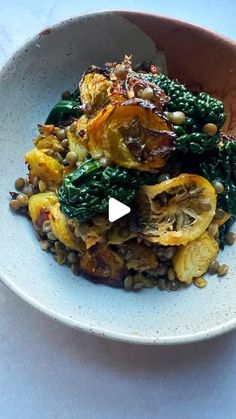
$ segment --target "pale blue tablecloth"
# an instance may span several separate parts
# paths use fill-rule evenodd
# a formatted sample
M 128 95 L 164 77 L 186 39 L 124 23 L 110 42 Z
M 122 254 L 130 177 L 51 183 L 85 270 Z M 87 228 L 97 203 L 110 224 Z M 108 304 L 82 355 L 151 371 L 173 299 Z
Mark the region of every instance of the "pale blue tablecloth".
M 121 419 L 200 419 L 234 419 L 236 415 L 236 332 L 211 341 L 192 345 L 173 347 L 139 347 L 111 342 L 76 332 L 56 323 L 25 304 L 0 285 L 0 419 L 7 419 Z M 92 0 L 81 1 L 71 0 L 0 0 L 0 65 L 28 37 L 48 26 L 72 15 L 97 9 L 124 8 L 151 11 L 188 20 L 215 30 L 231 38 L 236 38 L 236 0 L 200 0 L 192 2 L 186 0 L 152 1 L 112 1 L 102 0 L 98 3 Z

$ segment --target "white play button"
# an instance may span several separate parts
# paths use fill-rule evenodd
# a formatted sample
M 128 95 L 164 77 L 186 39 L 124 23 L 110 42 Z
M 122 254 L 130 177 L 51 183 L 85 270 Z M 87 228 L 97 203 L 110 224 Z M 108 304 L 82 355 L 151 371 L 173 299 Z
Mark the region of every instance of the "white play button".
M 129 207 L 121 202 L 113 198 L 109 198 L 109 211 L 108 218 L 110 222 L 113 222 L 117 220 L 130 212 L 130 207 Z

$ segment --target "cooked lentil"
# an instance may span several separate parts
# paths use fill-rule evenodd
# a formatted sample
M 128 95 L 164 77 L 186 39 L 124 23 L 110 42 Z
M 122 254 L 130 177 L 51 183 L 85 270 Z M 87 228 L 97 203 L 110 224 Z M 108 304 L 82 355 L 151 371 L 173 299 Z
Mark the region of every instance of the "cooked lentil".
M 235 241 L 236 237 L 236 234 L 233 232 L 228 232 L 225 237 L 225 241 L 227 245 L 233 245 Z
M 25 179 L 21 177 L 17 178 L 15 182 L 15 186 L 16 190 L 20 191 L 24 188 L 25 184 Z
M 227 274 L 229 269 L 228 265 L 224 264 L 223 264 L 221 265 L 220 265 L 217 271 L 218 276 L 223 276 Z

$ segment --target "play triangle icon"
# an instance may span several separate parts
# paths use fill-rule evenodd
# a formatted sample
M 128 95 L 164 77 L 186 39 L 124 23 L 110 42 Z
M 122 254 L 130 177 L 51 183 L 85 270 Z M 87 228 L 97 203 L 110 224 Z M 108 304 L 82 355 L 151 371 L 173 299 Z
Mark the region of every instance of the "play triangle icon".
M 117 200 L 113 198 L 109 198 L 109 205 L 108 218 L 110 222 L 113 222 L 124 216 L 130 212 L 130 207 L 129 207 L 118 200 Z

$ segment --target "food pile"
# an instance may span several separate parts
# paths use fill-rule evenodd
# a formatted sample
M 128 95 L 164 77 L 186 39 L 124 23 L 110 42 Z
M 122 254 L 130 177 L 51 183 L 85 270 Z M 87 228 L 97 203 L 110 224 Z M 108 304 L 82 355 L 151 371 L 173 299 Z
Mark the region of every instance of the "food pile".
M 172 80 L 148 60 L 132 69 L 131 57 L 126 56 L 122 63 L 106 63 L 103 68 L 92 65 L 84 73 L 75 92 L 64 92 L 61 99 L 52 109 L 44 125 L 39 125 L 39 134 L 34 140 L 34 146 L 24 157 L 29 170 L 27 178 L 18 178 L 14 184 L 18 192 L 11 192 L 10 207 L 30 217 L 43 250 L 51 252 L 58 264 L 67 264 L 75 274 L 82 273 L 95 282 L 132 290 L 157 287 L 162 290 L 177 290 L 180 286 L 193 283 L 200 288 L 208 284 L 203 275 L 208 272 L 222 276 L 228 272 L 228 266 L 220 264 L 217 259 L 220 249 L 235 242 L 235 234 L 230 230 L 236 214 L 236 138 L 220 132 L 226 118 L 223 103 L 204 92 L 193 93 L 176 80 Z M 108 200 L 112 197 L 131 207 L 131 213 L 112 223 L 108 221 Z

